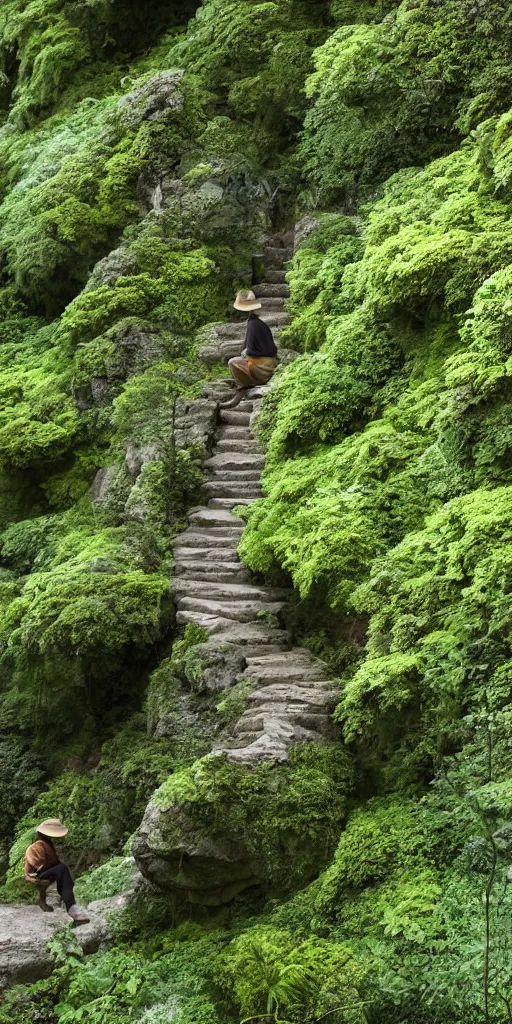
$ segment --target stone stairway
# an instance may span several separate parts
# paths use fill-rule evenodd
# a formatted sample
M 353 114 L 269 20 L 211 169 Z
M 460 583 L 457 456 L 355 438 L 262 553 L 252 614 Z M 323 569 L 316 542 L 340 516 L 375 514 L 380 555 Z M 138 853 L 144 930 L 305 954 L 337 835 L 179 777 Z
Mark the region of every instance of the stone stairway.
M 231 760 L 256 764 L 260 759 L 285 760 L 291 742 L 324 741 L 333 737 L 331 714 L 337 698 L 337 686 L 329 679 L 326 667 L 303 648 L 293 647 L 283 623 L 288 595 L 286 591 L 260 584 L 240 562 L 237 551 L 245 523 L 232 509 L 253 503 L 262 494 L 260 479 L 266 459 L 250 426 L 267 388 L 254 388 L 235 410 L 219 410 L 219 427 L 213 453 L 204 466 L 209 476 L 204 486 L 205 504 L 190 511 L 188 528 L 173 542 L 175 563 L 173 585 L 179 625 L 193 623 L 207 629 L 211 643 L 220 649 L 240 649 L 245 667 L 236 681 L 250 683 L 246 709 L 227 735 L 222 737 L 216 750 L 226 752 Z M 261 315 L 276 333 L 290 318 L 283 308 L 289 291 L 285 281 L 285 265 L 293 250 L 278 237 L 265 249 L 266 282 L 253 287 L 262 304 Z M 229 323 L 216 326 L 217 350 L 213 359 L 211 334 L 206 362 L 241 354 L 244 341 L 245 324 Z M 207 396 L 219 402 L 231 393 L 230 381 L 217 381 L 207 385 Z

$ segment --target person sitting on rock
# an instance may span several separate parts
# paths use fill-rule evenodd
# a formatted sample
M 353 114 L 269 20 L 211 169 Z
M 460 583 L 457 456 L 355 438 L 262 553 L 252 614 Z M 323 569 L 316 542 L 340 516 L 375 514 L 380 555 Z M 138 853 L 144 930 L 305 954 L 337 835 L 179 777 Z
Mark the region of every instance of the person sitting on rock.
M 236 393 L 229 402 L 223 404 L 223 408 L 236 406 L 249 388 L 268 384 L 278 365 L 277 350 L 272 333 L 267 324 L 256 315 L 255 310 L 261 309 L 261 305 L 252 291 L 238 293 L 234 305 L 235 310 L 249 313 L 244 349 L 241 356 L 231 358 L 228 363 L 231 374 L 237 385 Z
M 75 902 L 72 876 L 66 864 L 61 862 L 54 845 L 53 839 L 62 838 L 68 834 L 68 828 L 57 818 L 44 820 L 37 828 L 35 840 L 27 850 L 25 856 L 24 874 L 27 881 L 35 884 L 39 894 L 38 905 L 44 912 L 53 912 L 53 907 L 48 904 L 46 898 L 46 890 L 55 881 L 58 892 L 66 907 L 67 912 L 76 924 L 86 924 L 89 920 L 86 915 L 79 910 Z

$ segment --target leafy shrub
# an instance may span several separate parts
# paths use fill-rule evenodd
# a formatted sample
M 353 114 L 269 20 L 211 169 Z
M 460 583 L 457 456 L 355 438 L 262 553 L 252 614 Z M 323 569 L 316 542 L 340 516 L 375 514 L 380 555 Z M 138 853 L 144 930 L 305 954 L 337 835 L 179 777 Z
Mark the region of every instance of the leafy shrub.
M 482 12 L 460 0 L 451 0 L 440 7 L 406 1 L 400 4 L 380 5 L 381 21 L 364 24 L 369 5 L 364 5 L 361 18 L 358 5 L 355 23 L 344 25 L 346 4 L 334 9 L 343 24 L 315 53 L 315 70 L 307 82 L 307 94 L 313 102 L 306 116 L 301 154 L 308 177 L 307 195 L 316 205 L 325 206 L 340 202 L 353 209 L 359 198 L 373 195 L 375 188 L 400 167 L 422 165 L 457 147 L 462 135 L 492 114 L 507 109 L 510 54 L 508 35 L 504 29 L 511 19 L 510 5 L 492 4 Z

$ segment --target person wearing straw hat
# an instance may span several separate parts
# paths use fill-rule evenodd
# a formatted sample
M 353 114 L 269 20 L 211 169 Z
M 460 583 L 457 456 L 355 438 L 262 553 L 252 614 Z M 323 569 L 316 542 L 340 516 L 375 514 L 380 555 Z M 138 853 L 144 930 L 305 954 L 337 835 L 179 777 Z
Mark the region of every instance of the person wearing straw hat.
M 53 912 L 53 908 L 46 902 L 46 890 L 52 883 L 56 883 L 58 893 L 65 905 L 68 914 L 76 924 L 86 924 L 90 919 L 76 906 L 73 888 L 73 880 L 67 865 L 61 862 L 52 840 L 62 838 L 68 834 L 68 829 L 59 818 L 44 820 L 37 828 L 35 840 L 27 850 L 25 856 L 24 874 L 27 881 L 35 884 L 39 894 L 38 905 L 44 912 Z
M 256 310 L 261 309 L 261 304 L 252 291 L 242 291 L 237 294 L 234 306 L 236 310 L 249 313 L 244 350 L 241 355 L 230 359 L 228 363 L 231 374 L 237 385 L 235 395 L 227 402 L 222 404 L 222 408 L 229 408 L 238 404 L 248 389 L 268 383 L 278 365 L 277 350 L 272 333 L 267 324 L 256 315 Z

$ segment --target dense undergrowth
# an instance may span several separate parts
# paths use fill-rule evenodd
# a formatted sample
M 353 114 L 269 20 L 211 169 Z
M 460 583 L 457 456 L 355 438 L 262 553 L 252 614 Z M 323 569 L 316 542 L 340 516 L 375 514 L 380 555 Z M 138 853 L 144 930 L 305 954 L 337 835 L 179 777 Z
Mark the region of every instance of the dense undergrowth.
M 512 856 L 511 727 L 512 255 L 511 4 L 474 0 L 380 2 L 216 0 L 165 5 L 96 0 L 7 0 L 0 12 L 0 589 L 0 830 L 6 901 L 32 898 L 21 878 L 21 857 L 37 819 L 58 812 L 71 824 L 68 858 L 80 874 L 80 898 L 114 895 L 128 884 L 130 839 L 155 788 L 162 800 L 193 784 L 207 792 L 213 819 L 228 805 L 230 831 L 242 830 L 269 863 L 273 884 L 212 913 L 146 891 L 120 916 L 112 950 L 84 959 L 68 934 L 52 943 L 57 968 L 49 981 L 6 995 L 0 1021 L 91 1024 L 230 1024 L 247 1019 L 297 1024 L 452 1024 L 512 1021 L 509 870 Z M 346 774 L 312 760 L 281 769 L 269 804 L 257 777 L 190 767 L 209 750 L 211 736 L 243 698 L 237 691 L 220 702 L 196 689 L 198 633 L 176 639 L 169 593 L 172 539 L 200 485 L 201 445 L 176 441 L 181 397 L 198 396 L 207 373 L 195 357 L 195 330 L 226 315 L 233 288 L 248 281 L 250 258 L 271 216 L 279 227 L 305 215 L 309 221 L 288 274 L 294 318 L 282 340 L 303 355 L 279 374 L 258 422 L 268 453 L 264 498 L 251 509 L 241 551 L 248 566 L 272 579 L 287 574 L 297 590 L 296 637 L 325 658 L 342 684 L 336 718 Z M 163 735 L 150 727 L 162 701 L 169 726 Z M 318 824 L 324 801 L 333 808 L 329 835 Z

